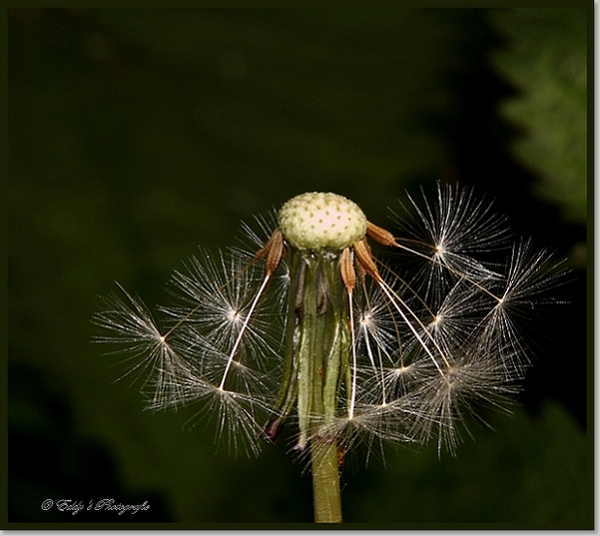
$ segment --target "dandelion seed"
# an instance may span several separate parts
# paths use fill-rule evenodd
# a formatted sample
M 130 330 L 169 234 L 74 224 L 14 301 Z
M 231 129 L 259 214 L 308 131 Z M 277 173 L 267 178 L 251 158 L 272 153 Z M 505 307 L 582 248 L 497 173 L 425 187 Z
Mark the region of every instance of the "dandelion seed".
M 204 251 L 175 273 L 170 285 L 177 304 L 159 308 L 163 330 L 142 302 L 123 291 L 126 299 L 113 298 L 94 320 L 106 332 L 96 340 L 116 345 L 132 365 L 127 375 L 142 379 L 142 390 L 147 393 L 151 410 L 191 404 L 201 405 L 193 420 L 213 421 L 218 441 L 257 455 L 265 439 L 275 440 L 284 422 L 292 421 L 297 429 L 294 450 L 310 459 L 314 487 L 316 520 L 341 521 L 338 471 L 344 455 L 362 443 L 373 453 L 387 443 L 423 443 L 433 440 L 454 454 L 470 422 L 483 423 L 486 410 L 503 408 L 515 391 L 529 364 L 526 337 L 522 326 L 532 307 L 552 304 L 546 294 L 560 283 L 561 269 L 546 252 L 536 252 L 528 240 L 512 244 L 502 218 L 495 215 L 487 201 L 476 199 L 471 190 L 439 185 L 435 202 L 410 198 L 393 217 L 400 231 L 395 234 L 370 222 L 354 202 L 333 193 L 306 193 L 293 198 L 268 219 L 257 218 L 257 231 L 244 224 L 246 244 L 214 256 Z M 398 255 L 394 268 L 376 259 L 370 248 L 375 242 Z

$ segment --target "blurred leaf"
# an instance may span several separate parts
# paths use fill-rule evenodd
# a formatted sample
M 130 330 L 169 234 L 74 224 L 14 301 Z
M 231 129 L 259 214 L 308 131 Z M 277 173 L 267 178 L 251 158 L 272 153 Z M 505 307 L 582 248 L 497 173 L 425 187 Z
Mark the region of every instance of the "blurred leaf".
M 582 8 L 521 8 L 492 13 L 492 20 L 498 29 L 506 38 L 506 47 L 495 56 L 495 63 L 500 71 L 518 91 L 516 96 L 508 100 L 502 108 L 504 115 L 523 130 L 514 147 L 516 155 L 538 174 L 537 194 L 560 206 L 563 217 L 568 220 L 586 223 L 586 147 L 587 108 L 586 91 L 587 53 L 587 10 Z

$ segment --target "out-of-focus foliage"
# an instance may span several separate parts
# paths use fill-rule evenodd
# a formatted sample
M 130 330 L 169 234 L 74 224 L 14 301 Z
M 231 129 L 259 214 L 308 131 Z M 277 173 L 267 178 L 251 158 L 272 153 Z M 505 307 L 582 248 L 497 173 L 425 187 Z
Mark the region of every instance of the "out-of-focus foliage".
M 253 461 L 216 451 L 211 430 L 183 426 L 196 410 L 153 414 L 142 411 L 143 401 L 128 379 L 113 383 L 125 369 L 90 343 L 92 313 L 117 280 L 152 304 L 162 301 L 162 283 L 200 245 L 209 248 L 234 244 L 240 221 L 268 211 L 301 191 L 328 190 L 353 198 L 375 223 L 386 224 L 386 209 L 409 182 L 434 181 L 446 166 L 453 167 L 453 148 L 460 141 L 452 123 L 463 111 L 457 81 L 472 67 L 475 56 L 488 53 L 470 45 L 485 28 L 480 10 L 393 9 L 293 10 L 188 9 L 138 10 L 23 9 L 9 11 L 8 342 L 11 390 L 11 475 L 9 504 L 17 521 L 42 520 L 40 501 L 69 493 L 86 502 L 95 488 L 80 475 L 86 464 L 96 464 L 90 474 L 106 474 L 104 494 L 115 478 L 115 499 L 156 497 L 156 506 L 171 509 L 165 518 L 190 523 L 223 522 L 300 522 L 312 519 L 310 480 L 288 454 L 285 437 Z M 429 523 L 457 520 L 543 522 L 586 523 L 582 439 L 568 416 L 551 407 L 536 422 L 523 414 L 493 420 L 500 433 L 482 431 L 458 453 L 458 458 L 438 461 L 434 452 L 390 454 L 386 471 L 358 463 L 344 491 L 348 519 L 357 522 L 424 520 Z M 51 448 L 56 472 L 28 471 L 26 444 L 42 459 Z M 65 418 L 59 409 L 43 410 L 55 395 L 69 407 Z M 106 457 L 85 454 L 78 446 L 93 443 Z M 566 325 L 558 336 L 573 337 L 578 328 Z M 487 164 L 469 156 L 484 178 Z M 22 371 L 30 369 L 37 370 L 35 383 Z M 524 22 L 520 35 L 531 31 Z
M 513 146 L 519 158 L 539 174 L 535 192 L 560 206 L 564 218 L 582 223 L 586 222 L 587 206 L 586 200 L 587 180 L 587 98 L 586 94 L 587 76 L 587 25 L 585 9 L 569 8 L 521 8 L 492 13 L 491 19 L 506 39 L 506 45 L 495 57 L 495 63 L 506 78 L 517 90 L 517 94 L 501 107 L 505 116 L 521 128 L 523 132 Z

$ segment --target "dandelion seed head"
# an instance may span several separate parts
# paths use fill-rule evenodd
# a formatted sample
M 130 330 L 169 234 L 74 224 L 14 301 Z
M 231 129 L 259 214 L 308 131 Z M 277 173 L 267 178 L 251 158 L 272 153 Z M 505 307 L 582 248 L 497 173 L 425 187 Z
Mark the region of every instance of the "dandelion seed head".
M 367 229 L 367 219 L 361 209 L 353 202 L 337 194 L 313 192 L 299 195 L 286 202 L 279 212 L 278 218 L 279 226 L 286 240 L 294 247 L 300 250 L 319 250 L 326 248 L 341 250 L 364 237 Z
M 479 409 L 502 408 L 529 364 L 521 326 L 545 303 L 554 303 L 544 295 L 561 281 L 548 253 L 535 251 L 527 240 L 510 247 L 502 220 L 491 211 L 489 202 L 476 201 L 469 189 L 439 186 L 436 200 L 417 203 L 411 199 L 401 216 L 399 237 L 369 222 L 357 204 L 337 194 L 312 192 L 294 197 L 268 219 L 257 218 L 258 230 L 243 226 L 248 246 L 213 255 L 203 252 L 174 274 L 170 285 L 178 304 L 159 308 L 161 324 L 140 300 L 125 293 L 125 300 L 115 299 L 94 319 L 107 333 L 96 340 L 116 344 L 126 357 L 132 379 L 140 378 L 151 409 L 176 408 L 188 403 L 202 405 L 196 417 L 214 422 L 217 439 L 225 441 L 235 451 L 243 448 L 256 455 L 265 436 L 271 438 L 286 418 L 299 427 L 297 448 L 306 453 L 312 442 L 334 442 L 345 450 L 360 444 L 370 449 L 385 442 L 424 443 L 433 438 L 454 453 L 468 421 L 483 422 Z M 369 239 L 400 253 L 404 261 L 393 267 L 372 256 Z M 507 258 L 504 264 L 495 257 L 505 245 Z

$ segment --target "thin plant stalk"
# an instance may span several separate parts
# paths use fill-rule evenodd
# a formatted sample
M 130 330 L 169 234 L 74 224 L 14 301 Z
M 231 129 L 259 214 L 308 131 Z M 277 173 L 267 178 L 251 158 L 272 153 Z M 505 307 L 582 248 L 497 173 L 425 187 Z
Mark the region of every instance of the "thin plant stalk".
M 342 523 L 342 517 L 337 445 L 333 443 L 319 443 L 311 447 L 311 456 L 313 491 L 314 519 L 316 523 Z

